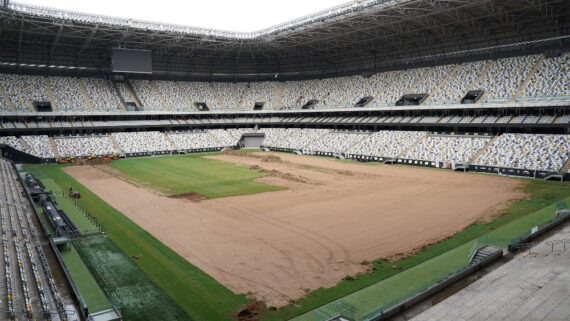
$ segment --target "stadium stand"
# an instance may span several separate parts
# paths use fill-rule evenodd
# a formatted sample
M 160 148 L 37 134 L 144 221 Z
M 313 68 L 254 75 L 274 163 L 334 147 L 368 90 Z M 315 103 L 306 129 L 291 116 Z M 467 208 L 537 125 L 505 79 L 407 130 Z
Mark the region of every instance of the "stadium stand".
M 21 75 L 13 74 L 0 74 L 1 83 L 4 85 L 4 90 L 10 100 L 16 111 L 33 111 L 33 101 L 46 101 L 48 100 L 46 84 L 44 77 L 38 76 Z
M 50 83 L 52 92 L 54 93 L 55 103 L 58 111 L 88 111 L 89 109 L 81 88 L 81 83 L 79 78 L 73 77 L 62 77 L 56 76 L 48 78 Z
M 154 85 L 161 94 L 167 106 L 170 110 L 177 111 L 195 111 L 194 105 L 190 100 L 186 93 L 179 88 L 180 82 L 166 81 L 154 81 Z
M 199 102 L 202 103 L 206 103 L 211 110 L 217 109 L 218 105 L 217 101 L 211 88 L 209 83 L 201 82 L 178 82 L 179 87 L 182 92 L 187 94 L 192 104 Z
M 133 88 L 136 92 L 144 107 L 144 110 L 151 111 L 165 111 L 170 109 L 172 105 L 168 104 L 163 100 L 161 92 L 155 87 L 155 83 L 148 80 L 133 80 L 132 82 Z M 119 86 L 125 92 L 121 94 L 125 97 L 125 96 L 130 97 L 130 93 L 128 91 L 124 86 Z M 125 99 L 128 101 L 132 101 L 134 99 Z
M 173 141 L 177 150 L 186 150 L 201 149 L 214 148 L 221 147 L 219 142 L 209 133 L 205 131 L 185 131 L 183 132 L 173 132 L 167 133 L 168 137 Z
M 230 110 L 237 110 L 241 109 L 242 101 L 244 93 L 247 87 L 247 83 L 235 83 L 221 82 L 219 83 L 212 83 L 213 92 L 217 95 L 219 103 L 219 107 L 223 109 Z
M 471 62 L 460 64 L 455 71 L 438 89 L 434 91 L 430 99 L 426 104 L 438 104 L 459 103 L 466 93 L 470 85 L 475 81 L 482 71 L 490 62 L 488 61 L 479 61 L 475 62 Z
M 407 159 L 452 162 L 459 162 L 468 163 L 475 155 L 475 154 L 485 146 L 489 140 L 489 137 L 448 136 L 438 136 L 428 135 L 405 153 L 402 157 Z
M 263 107 L 266 110 L 270 110 L 275 108 L 275 100 L 276 100 L 280 84 L 277 82 L 253 82 L 248 84 L 248 89 L 246 92 L 244 100 L 242 107 L 243 110 L 251 110 L 256 102 L 261 102 L 265 103 Z
M 29 152 L 28 150 L 24 148 L 24 147 L 20 142 L 17 137 L 13 136 L 0 136 L 0 144 L 5 144 L 14 148 L 21 151 Z
M 94 111 L 119 111 L 121 103 L 119 98 L 116 92 L 112 89 L 111 83 L 108 79 L 98 78 L 83 78 L 83 82 L 85 86 L 86 91 L 91 101 Z
M 504 167 L 509 168 L 516 168 L 536 170 L 545 170 L 558 171 L 567 160 L 570 155 L 570 135 L 529 134 L 515 134 L 507 133 L 502 135 L 477 158 L 475 164 Z
M 123 152 L 128 153 L 151 152 L 165 151 L 174 150 L 174 146 L 170 145 L 163 133 L 156 131 L 151 131 L 147 132 L 140 132 L 118 133 L 113 133 L 112 135 Z
M 521 99 L 526 101 L 531 100 L 536 100 L 540 99 L 544 100 L 559 99 L 570 99 L 570 57 L 567 53 L 558 57 L 545 59 L 524 90 Z
M 35 156 L 43 158 L 52 158 L 55 156 L 53 151 L 49 143 L 49 139 L 47 135 L 35 135 L 33 136 L 22 136 L 23 141 L 29 146 L 29 153 Z
M 374 156 L 390 158 L 396 157 L 402 153 L 419 139 L 427 134 L 426 132 L 410 131 L 393 131 L 383 130 L 372 133 L 365 139 L 354 145 L 345 152 L 349 154 L 368 156 Z
M 304 150 L 309 151 L 327 152 L 336 153 L 341 153 L 353 145 L 358 143 L 368 135 L 368 133 L 357 132 L 353 131 L 329 131 L 303 148 Z
M 109 155 L 117 152 L 108 136 L 87 136 L 85 137 L 59 137 L 54 139 L 60 157 L 94 156 L 103 155 Z
M 374 100 L 368 107 L 392 106 L 405 94 L 428 94 L 427 105 L 458 103 L 469 90 L 484 90 L 485 96 L 480 103 L 517 101 L 566 100 L 569 96 L 570 78 L 569 74 L 570 58 L 566 53 L 559 57 L 543 59 L 542 54 L 507 58 L 376 73 L 368 77 L 356 76 L 297 81 L 276 82 L 272 81 L 258 82 L 218 82 L 214 83 L 202 82 L 149 80 L 131 79 L 132 88 L 146 111 L 193 111 L 195 102 L 206 103 L 211 110 L 252 110 L 256 101 L 265 103 L 264 109 L 299 109 L 312 99 L 318 102 L 311 108 L 322 109 L 352 107 L 361 98 L 371 96 Z M 10 74 L 1 74 L 3 89 L 16 111 L 33 111 L 33 101 L 49 101 L 49 91 L 53 92 L 54 105 L 58 111 L 89 111 L 92 104 L 94 111 L 121 111 L 120 98 L 108 79 L 87 77 L 83 78 L 54 76 L 45 77 Z M 117 83 L 117 88 L 125 101 L 136 101 L 124 83 Z M 8 112 L 12 110 L 0 94 L 0 110 Z M 515 97 L 520 90 L 520 97 Z
M 515 94 L 525 79 L 539 60 L 539 55 L 532 55 L 528 56 L 524 56 L 501 59 L 498 59 L 487 71 L 471 89 L 483 89 L 487 94 L 483 102 L 509 101 L 513 99 Z
M 318 129 L 282 128 L 268 128 L 263 130 L 266 136 L 263 145 L 267 147 L 274 147 L 288 149 L 294 149 L 299 150 L 303 148 L 313 141 L 319 138 L 328 132 L 330 130 L 324 129 Z

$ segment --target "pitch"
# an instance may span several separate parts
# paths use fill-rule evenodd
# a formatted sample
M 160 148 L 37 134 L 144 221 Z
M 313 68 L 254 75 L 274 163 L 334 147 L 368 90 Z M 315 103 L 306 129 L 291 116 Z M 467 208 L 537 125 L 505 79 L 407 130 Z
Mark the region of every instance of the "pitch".
M 64 168 L 74 178 L 188 260 L 236 293 L 249 293 L 270 305 L 281 306 L 319 287 L 329 287 L 339 282 L 343 277 L 365 271 L 367 267 L 362 261 L 390 257 L 404 257 L 429 244 L 445 239 L 477 221 L 489 219 L 509 202 L 524 197 L 524 193 L 517 189 L 523 182 L 517 179 L 394 166 L 374 166 L 339 162 L 331 159 L 270 153 L 256 153 L 252 155 L 229 155 L 207 156 L 212 159 L 247 166 L 250 171 L 261 172 L 266 176 L 256 178 L 255 182 L 288 188 L 279 191 L 201 200 L 168 197 L 149 182 L 147 187 L 129 182 L 142 180 L 135 172 L 125 174 L 107 166 L 78 166 Z M 178 192 L 177 186 L 168 186 Z

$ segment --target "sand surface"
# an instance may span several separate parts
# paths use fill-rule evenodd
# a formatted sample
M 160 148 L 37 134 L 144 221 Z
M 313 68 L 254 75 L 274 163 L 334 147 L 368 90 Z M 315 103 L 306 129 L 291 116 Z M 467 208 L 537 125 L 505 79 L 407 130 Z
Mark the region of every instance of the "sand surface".
M 500 177 L 387 165 L 377 166 L 338 162 L 330 159 L 274 153 L 279 159 L 264 159 L 232 155 L 209 156 L 216 159 L 274 171 L 271 175 L 261 178 L 260 182 L 288 187 L 288 190 L 199 201 L 165 197 L 151 190 L 125 182 L 106 165 L 67 167 L 63 169 L 96 194 L 181 255 L 236 293 L 248 293 L 272 306 L 281 306 L 319 287 L 329 287 L 339 282 L 343 277 L 365 271 L 368 266 L 360 264 L 364 260 L 404 256 L 425 245 L 447 238 L 475 222 L 493 215 L 510 201 L 526 197 L 523 193 L 513 189 L 525 183 L 520 180 Z M 255 153 L 266 157 L 273 154 Z

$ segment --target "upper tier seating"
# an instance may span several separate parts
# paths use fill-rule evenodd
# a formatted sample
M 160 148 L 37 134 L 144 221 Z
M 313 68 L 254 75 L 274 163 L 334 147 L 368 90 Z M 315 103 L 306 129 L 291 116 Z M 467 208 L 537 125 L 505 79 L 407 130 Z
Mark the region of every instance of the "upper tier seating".
M 82 92 L 80 79 L 75 77 L 49 77 L 50 84 L 55 100 L 55 106 L 58 111 L 89 111 L 88 103 L 85 100 L 83 92 Z
M 558 57 L 545 59 L 524 90 L 522 96 L 522 100 L 536 100 L 537 98 L 550 99 L 570 99 L 570 57 L 567 53 Z
M 155 87 L 155 82 L 147 80 L 132 80 L 131 83 L 139 98 L 143 106 L 145 111 L 164 111 L 169 110 L 169 106 L 165 104 L 162 99 L 162 93 L 159 89 Z M 121 94 L 124 96 L 127 95 L 131 95 L 125 87 L 125 92 Z
M 102 78 L 83 78 L 83 83 L 88 96 L 91 101 L 94 111 L 119 111 L 121 103 L 118 95 L 112 87 L 110 80 Z
M 570 58 L 567 53 L 558 57 L 545 59 L 540 63 L 541 55 L 523 56 L 410 69 L 381 72 L 365 77 L 358 75 L 332 78 L 279 82 L 275 81 L 255 82 L 198 82 L 130 79 L 135 96 L 121 83 L 117 83 L 118 90 L 126 101 L 140 99 L 145 111 L 195 111 L 195 103 L 206 103 L 211 110 L 252 110 L 255 102 L 265 102 L 265 109 L 299 109 L 310 100 L 318 101 L 312 108 L 330 108 L 353 107 L 357 101 L 366 96 L 374 97 L 369 107 L 393 106 L 405 94 L 429 94 L 425 104 L 438 104 L 459 103 L 469 90 L 482 90 L 486 93 L 480 103 L 538 100 L 570 99 Z M 0 111 L 25 111 L 33 111 L 33 101 L 53 99 L 57 111 L 90 111 L 122 111 L 119 95 L 109 79 L 88 77 L 82 78 L 52 76 L 48 77 L 6 74 L 0 74 Z
M 0 82 L 4 87 L 4 91 L 10 100 L 16 111 L 30 111 L 34 110 L 33 105 L 33 101 L 48 101 L 48 93 L 47 86 L 45 82 L 45 77 L 24 75 L 8 74 L 0 74 Z
M 251 82 L 249 86 L 243 101 L 242 110 L 252 110 L 256 102 L 264 102 L 265 104 L 263 107 L 264 110 L 271 110 L 275 108 L 274 104 L 274 100 L 277 99 L 278 90 L 280 85 L 279 82 Z
M 154 81 L 155 86 L 160 93 L 169 108 L 174 111 L 185 111 L 190 112 L 196 110 L 193 103 L 190 99 L 187 93 L 182 90 L 178 85 L 182 82 L 168 81 Z
M 518 89 L 522 84 L 527 75 L 531 72 L 534 66 L 539 59 L 538 55 L 527 56 L 499 59 L 482 75 L 477 84 L 470 87 L 473 89 L 483 89 L 487 94 L 483 102 L 510 101 Z
M 489 63 L 489 61 L 479 61 L 475 62 L 471 62 L 460 64 L 455 71 L 438 89 L 433 92 L 431 99 L 427 101 L 427 104 L 434 104 L 459 103 L 460 101 L 466 94 L 470 85 L 474 82 L 484 69 Z

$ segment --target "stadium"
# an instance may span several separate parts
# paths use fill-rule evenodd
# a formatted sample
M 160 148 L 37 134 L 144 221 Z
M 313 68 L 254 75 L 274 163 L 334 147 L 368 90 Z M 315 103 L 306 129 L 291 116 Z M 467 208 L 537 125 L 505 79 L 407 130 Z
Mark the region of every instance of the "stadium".
M 234 320 L 355 321 L 400 320 L 567 320 L 570 313 L 570 208 L 570 1 L 560 0 L 355 0 L 253 32 L 238 32 L 78 12 L 4 0 L 0 2 L 0 209 L 3 250 L 0 256 L 0 320 Z

